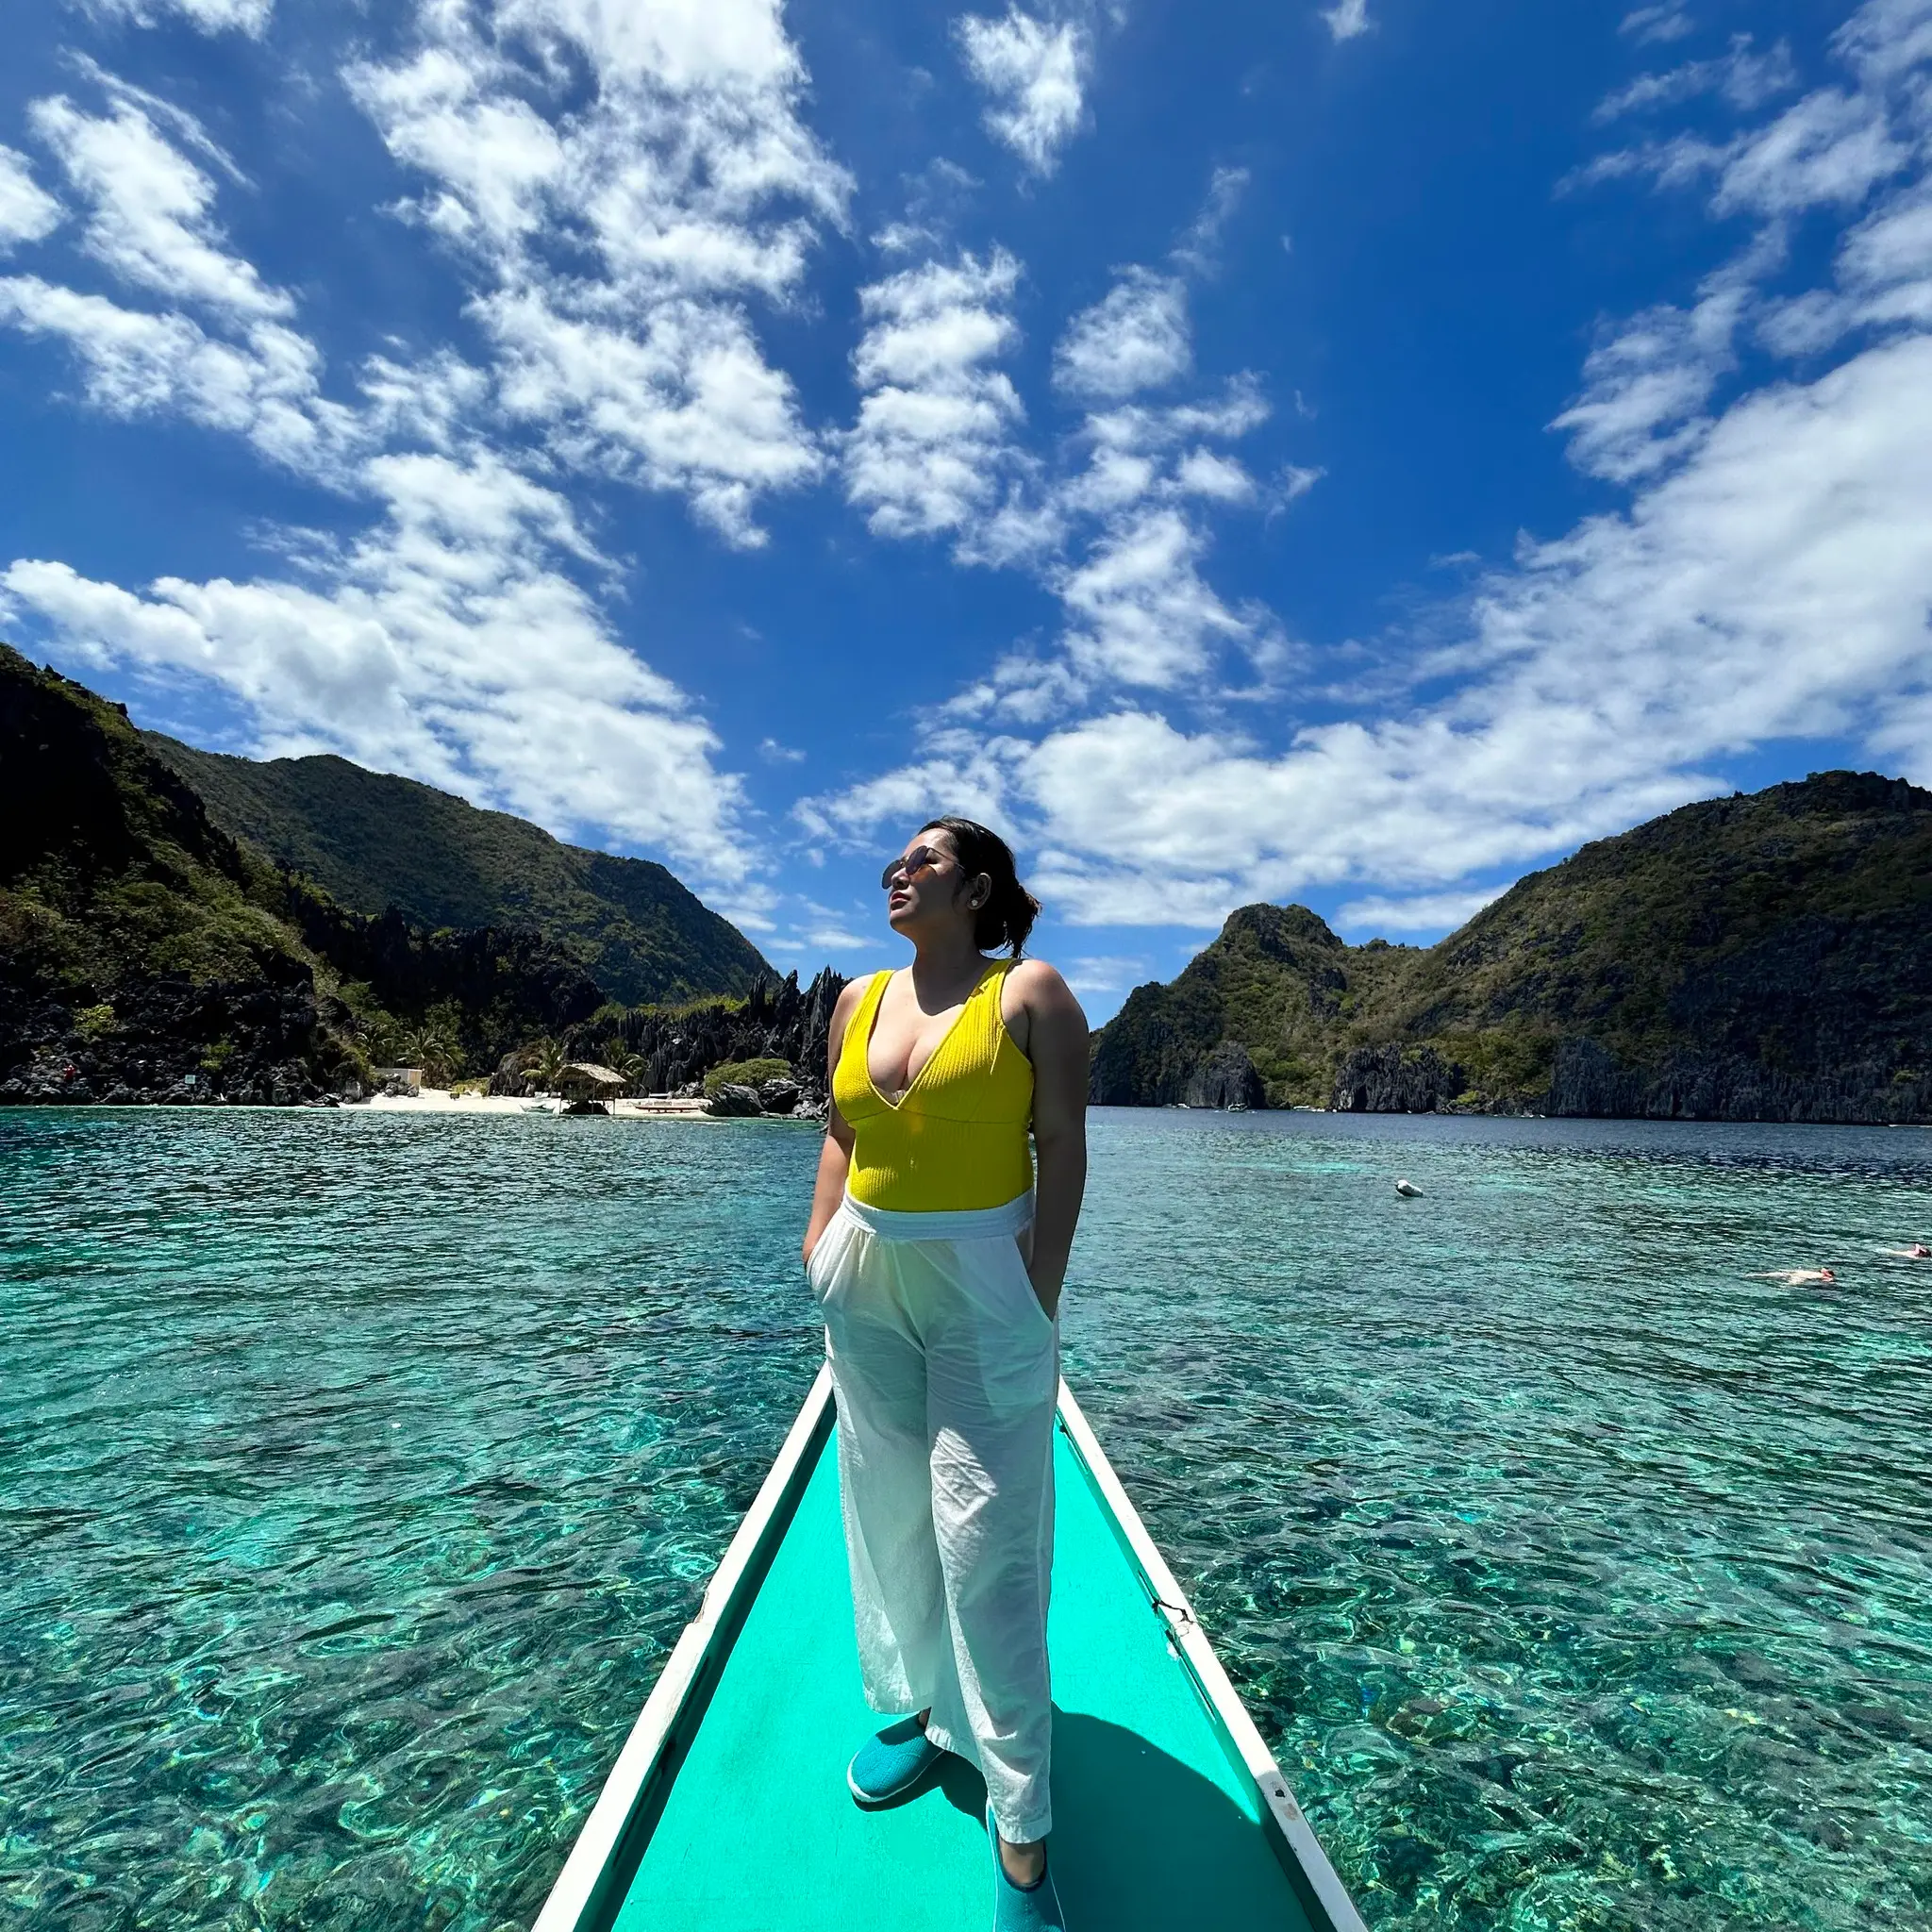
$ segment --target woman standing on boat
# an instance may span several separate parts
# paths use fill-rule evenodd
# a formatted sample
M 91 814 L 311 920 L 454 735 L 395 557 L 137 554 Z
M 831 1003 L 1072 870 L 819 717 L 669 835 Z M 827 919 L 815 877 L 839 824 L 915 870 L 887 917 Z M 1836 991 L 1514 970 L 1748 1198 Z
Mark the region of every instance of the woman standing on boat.
M 1020 956 L 1040 907 L 1020 884 L 1007 842 L 972 820 L 932 819 L 883 872 L 890 925 L 915 949 L 911 966 L 848 985 L 833 1013 L 827 1055 L 831 1106 L 804 1251 L 808 1274 L 823 1311 L 837 1403 L 841 1498 L 865 1696 L 880 1713 L 910 1713 L 862 1745 L 847 1772 L 855 1800 L 873 1807 L 907 1795 L 952 1751 L 978 1766 L 988 1788 L 998 1928 L 1058 1927 L 1063 1922 L 1046 1864 L 1051 1717 L 1046 1630 L 1053 1539 L 1053 1426 L 1058 1378 L 1058 1300 L 1084 1191 L 1088 1030 L 1081 1008 L 1058 971 Z

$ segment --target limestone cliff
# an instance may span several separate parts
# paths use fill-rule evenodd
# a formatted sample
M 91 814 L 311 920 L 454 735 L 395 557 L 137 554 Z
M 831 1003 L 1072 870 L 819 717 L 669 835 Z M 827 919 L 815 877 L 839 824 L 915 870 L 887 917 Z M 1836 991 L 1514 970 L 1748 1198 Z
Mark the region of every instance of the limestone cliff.
M 1230 1042 L 1252 1058 L 1268 1105 L 1304 1103 L 1363 1110 L 1461 1110 L 1685 1118 L 1874 1121 L 1932 1118 L 1932 792 L 1875 774 L 1830 773 L 1759 792 L 1689 806 L 1528 876 L 1436 947 L 1347 946 L 1305 908 L 1245 907 L 1172 985 L 1139 988 L 1096 1042 L 1091 1092 L 1100 1104 L 1182 1103 Z

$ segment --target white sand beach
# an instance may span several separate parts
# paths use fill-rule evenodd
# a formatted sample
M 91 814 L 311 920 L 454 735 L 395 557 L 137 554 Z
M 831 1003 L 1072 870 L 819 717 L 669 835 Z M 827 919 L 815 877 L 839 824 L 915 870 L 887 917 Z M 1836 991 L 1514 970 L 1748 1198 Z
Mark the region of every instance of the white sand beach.
M 457 1094 L 449 1091 L 425 1087 L 414 1095 L 377 1093 L 365 1104 L 373 1110 L 486 1113 L 520 1115 L 536 1111 L 525 1099 L 473 1093 Z M 704 1100 L 665 1096 L 649 1096 L 640 1099 L 620 1099 L 612 1107 L 613 1117 L 631 1118 L 710 1120 Z

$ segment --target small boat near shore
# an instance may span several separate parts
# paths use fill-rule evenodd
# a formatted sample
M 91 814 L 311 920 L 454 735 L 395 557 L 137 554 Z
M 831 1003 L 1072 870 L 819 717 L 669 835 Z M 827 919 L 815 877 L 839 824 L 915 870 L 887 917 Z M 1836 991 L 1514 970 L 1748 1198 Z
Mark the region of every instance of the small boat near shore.
M 849 1801 L 843 1772 L 852 1750 L 879 1723 L 860 1696 L 840 1514 L 830 1371 L 822 1368 L 764 1483 L 659 1676 L 534 1927 L 541 1932 L 823 1932 L 885 1921 L 912 1932 L 980 1932 L 988 1918 L 991 1875 L 977 1773 L 951 1757 L 932 1790 L 888 1811 L 862 1813 Z M 1058 1405 L 1055 1580 L 1049 1632 L 1056 1696 L 1052 1861 L 1070 1926 L 1098 1932 L 1287 1928 L 1287 1932 L 1364 1932 L 1362 1922 L 1064 1381 Z

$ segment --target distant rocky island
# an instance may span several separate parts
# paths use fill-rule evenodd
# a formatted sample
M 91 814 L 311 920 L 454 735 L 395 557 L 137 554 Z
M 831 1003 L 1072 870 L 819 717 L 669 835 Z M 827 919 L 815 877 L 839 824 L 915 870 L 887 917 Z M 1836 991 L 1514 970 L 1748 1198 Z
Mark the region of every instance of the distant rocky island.
M 618 1063 L 641 1091 L 686 1088 L 721 1064 L 795 1064 L 806 1091 L 822 1081 L 825 1024 L 841 981 L 827 972 L 807 989 L 778 974 L 745 938 L 660 866 L 567 846 L 530 824 L 331 757 L 258 762 L 210 754 L 134 728 L 122 708 L 0 644 L 0 1102 L 305 1102 L 367 1091 L 380 1063 L 411 1060 L 516 1093 L 546 1053 Z
M 1096 1039 L 1090 1092 L 1094 1103 L 1731 1120 L 1900 1123 L 1932 1120 L 1932 794 L 1901 779 L 1838 771 L 1686 807 L 1527 876 L 1437 946 L 1348 945 L 1305 907 L 1243 907 L 1173 983 L 1138 988 Z

